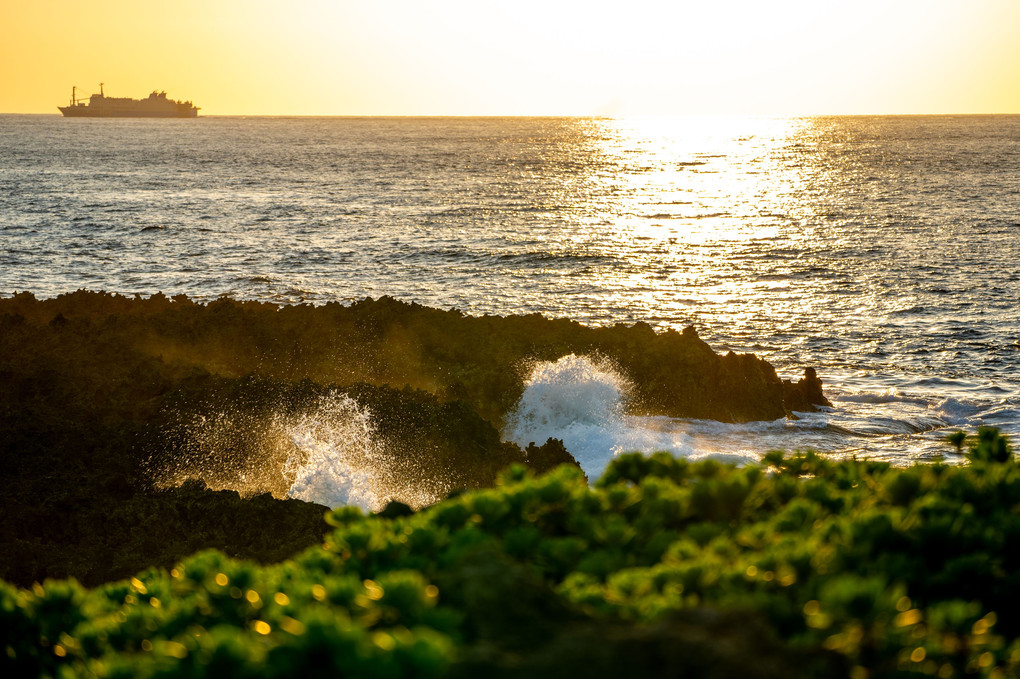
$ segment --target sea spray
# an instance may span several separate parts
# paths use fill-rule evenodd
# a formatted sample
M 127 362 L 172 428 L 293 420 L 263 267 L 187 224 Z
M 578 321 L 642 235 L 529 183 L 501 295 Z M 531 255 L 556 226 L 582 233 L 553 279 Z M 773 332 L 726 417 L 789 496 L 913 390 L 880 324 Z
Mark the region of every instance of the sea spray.
M 559 438 L 594 482 L 615 455 L 630 451 L 645 452 L 664 451 L 694 460 L 709 458 L 738 465 L 758 461 L 768 450 L 812 449 L 858 456 L 871 442 L 881 439 L 890 456 L 870 455 L 896 462 L 914 457 L 938 456 L 946 452 L 942 438 L 947 424 L 972 428 L 984 424 L 983 415 L 995 426 L 1002 421 L 1015 421 L 1016 408 L 1007 400 L 995 410 L 975 407 L 970 401 L 947 398 L 939 401 L 894 390 L 852 393 L 835 392 L 832 396 L 835 406 L 816 413 L 800 413 L 798 418 L 735 424 L 714 421 L 628 415 L 626 409 L 628 382 L 610 362 L 571 354 L 553 362 L 535 363 L 516 409 L 508 416 L 503 437 L 521 445 Z M 920 438 L 928 444 L 922 453 L 917 449 Z M 847 448 L 847 442 L 860 442 L 859 448 Z
M 220 398 L 169 412 L 157 435 L 164 446 L 145 463 L 155 488 L 177 487 L 189 479 L 202 480 L 211 490 L 234 490 L 245 496 L 269 493 L 278 498 L 290 497 L 329 506 L 356 505 L 367 511 L 378 511 L 392 498 L 416 508 L 431 504 L 447 494 L 451 486 L 442 479 L 442 469 L 422 467 L 422 460 L 399 448 L 378 429 L 371 408 L 341 390 L 325 390 L 314 396 L 268 391 L 256 398 L 236 397 Z
M 379 430 L 371 409 L 346 393 L 336 391 L 325 394 L 301 412 L 276 416 L 276 428 L 283 432 L 289 447 L 289 454 L 282 471 L 291 483 L 286 496 L 336 508 L 344 505 L 357 506 L 367 511 L 380 511 L 391 500 L 397 500 L 416 509 L 436 503 L 450 491 L 450 484 L 444 481 L 441 469 L 424 468 L 419 460 L 409 455 Z
M 334 507 L 352 504 L 368 511 L 377 511 L 385 504 L 380 473 L 387 468 L 385 451 L 378 439 L 369 411 L 347 395 L 334 394 L 322 398 L 312 411 L 289 417 L 280 416 L 278 425 L 286 434 L 293 449 L 284 466 L 285 476 L 294 479 L 286 496 Z
M 552 362 L 538 362 L 533 368 L 518 406 L 507 418 L 504 437 L 525 448 L 530 442 L 543 442 L 550 438 L 561 439 L 592 482 L 597 480 L 613 457 L 621 452 L 634 451 L 646 452 L 667 451 L 679 456 L 689 456 L 694 452 L 684 432 L 659 430 L 642 426 L 642 419 L 626 415 L 625 410 L 629 383 L 609 361 L 571 354 Z
M 283 467 L 291 452 L 286 431 L 279 426 L 278 418 L 240 406 L 230 407 L 208 404 L 198 411 L 174 410 L 167 413 L 167 420 L 157 430 L 161 448 L 145 462 L 146 470 L 156 488 L 164 489 L 178 486 L 190 479 L 203 481 L 211 490 L 234 490 L 245 496 L 270 493 L 277 497 L 284 497 L 292 482 L 283 474 Z

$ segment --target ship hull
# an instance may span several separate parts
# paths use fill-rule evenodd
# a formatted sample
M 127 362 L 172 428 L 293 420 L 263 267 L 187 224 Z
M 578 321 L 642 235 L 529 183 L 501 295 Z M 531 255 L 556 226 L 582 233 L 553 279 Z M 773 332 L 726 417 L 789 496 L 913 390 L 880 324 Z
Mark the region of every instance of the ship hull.
M 67 106 L 58 108 L 64 117 L 78 117 L 99 118 L 122 117 L 155 118 L 196 118 L 199 110 L 194 107 L 171 110 L 155 110 L 107 109 L 95 109 L 91 106 Z

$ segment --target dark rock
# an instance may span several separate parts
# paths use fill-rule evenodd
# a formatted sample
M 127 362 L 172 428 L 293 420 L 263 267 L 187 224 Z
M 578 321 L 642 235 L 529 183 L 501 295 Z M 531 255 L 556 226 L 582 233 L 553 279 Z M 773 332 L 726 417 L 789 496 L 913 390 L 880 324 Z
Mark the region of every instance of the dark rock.
M 393 500 L 387 503 L 385 507 L 381 511 L 377 512 L 377 516 L 384 518 L 395 518 L 410 515 L 415 513 L 413 509 L 405 503 Z
M 534 442 L 529 443 L 525 451 L 527 464 L 537 473 L 548 471 L 558 466 L 566 464 L 580 468 L 580 466 L 573 456 L 567 451 L 562 440 L 553 438 L 549 438 L 542 446 L 536 446 Z
M 795 383 L 789 380 L 783 380 L 783 398 L 786 409 L 790 414 L 794 411 L 807 412 L 817 412 L 817 406 L 832 407 L 831 403 L 824 395 L 822 389 L 822 381 L 818 377 L 814 368 L 809 367 L 805 369 L 804 377 Z

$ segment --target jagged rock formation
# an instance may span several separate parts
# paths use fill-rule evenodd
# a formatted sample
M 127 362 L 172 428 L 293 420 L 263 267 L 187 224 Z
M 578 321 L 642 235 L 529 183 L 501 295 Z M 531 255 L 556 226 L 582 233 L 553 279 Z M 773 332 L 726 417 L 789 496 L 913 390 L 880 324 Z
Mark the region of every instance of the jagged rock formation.
M 805 369 L 804 377 L 795 383 L 790 380 L 783 380 L 784 398 L 784 403 L 788 411 L 813 412 L 820 406 L 831 407 L 831 402 L 823 395 L 822 383 L 814 368 L 809 367 Z

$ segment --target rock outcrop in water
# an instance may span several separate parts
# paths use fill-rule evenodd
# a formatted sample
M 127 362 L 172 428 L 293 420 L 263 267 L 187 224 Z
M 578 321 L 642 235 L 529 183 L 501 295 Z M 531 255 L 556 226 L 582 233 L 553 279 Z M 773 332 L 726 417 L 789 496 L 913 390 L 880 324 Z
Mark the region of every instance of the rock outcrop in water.
M 314 404 L 344 397 L 369 412 L 376 443 L 386 456 L 386 472 L 361 464 L 379 504 L 392 499 L 418 506 L 455 488 L 490 485 L 499 469 L 517 461 L 541 470 L 572 459 L 557 441 L 523 449 L 499 439 L 503 419 L 521 397 L 530 365 L 571 354 L 596 356 L 614 363 L 631 384 L 628 406 L 632 412 L 735 421 L 781 418 L 792 408 L 821 391 L 786 389 L 770 364 L 751 355 L 718 355 L 693 331 L 657 333 L 647 324 L 598 328 L 538 316 L 472 317 L 384 298 L 351 305 L 287 306 L 224 299 L 205 305 L 159 295 L 145 299 L 82 291 L 43 301 L 25 293 L 0 301 L 0 468 L 4 476 L 0 576 L 24 583 L 47 576 L 77 576 L 93 583 L 178 559 L 199 547 L 216 546 L 251 558 L 274 559 L 321 539 L 321 506 L 282 501 L 309 450 L 305 434 L 317 429 Z M 190 478 L 250 496 L 272 493 L 257 502 L 189 485 L 187 491 L 158 490 Z M 359 460 L 336 449 L 343 438 L 327 432 L 327 462 L 340 458 L 357 468 Z M 260 525 L 264 542 L 229 532 L 228 525 Z M 205 511 L 208 523 L 194 522 Z
M 805 369 L 804 377 L 795 383 L 790 380 L 783 380 L 784 396 L 784 402 L 788 411 L 813 412 L 820 406 L 831 407 L 831 402 L 823 395 L 822 383 L 814 368 L 809 367 Z

